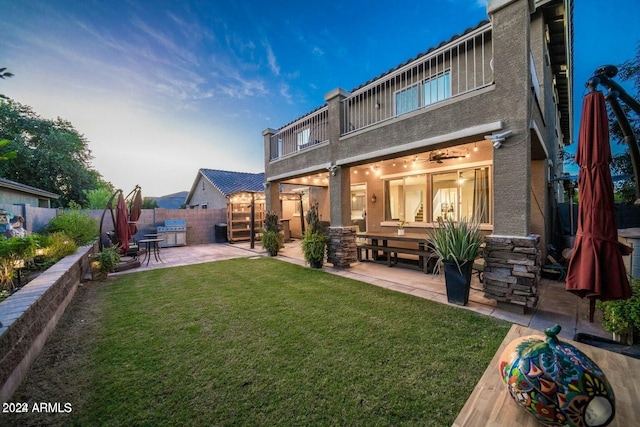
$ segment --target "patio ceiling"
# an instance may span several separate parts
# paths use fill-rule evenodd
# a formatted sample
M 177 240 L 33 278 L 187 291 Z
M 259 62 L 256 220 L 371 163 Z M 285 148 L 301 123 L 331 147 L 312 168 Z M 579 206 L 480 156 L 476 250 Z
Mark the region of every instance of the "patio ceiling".
M 367 162 L 351 166 L 352 179 L 360 173 L 362 177 L 369 175 L 373 176 L 394 173 L 401 173 L 406 170 L 417 169 L 421 170 L 445 168 L 477 161 L 485 161 L 493 157 L 493 148 L 490 141 L 483 140 L 476 142 L 456 146 L 391 158 L 373 159 Z M 281 183 L 305 186 L 329 187 L 329 171 L 321 171 L 285 180 Z

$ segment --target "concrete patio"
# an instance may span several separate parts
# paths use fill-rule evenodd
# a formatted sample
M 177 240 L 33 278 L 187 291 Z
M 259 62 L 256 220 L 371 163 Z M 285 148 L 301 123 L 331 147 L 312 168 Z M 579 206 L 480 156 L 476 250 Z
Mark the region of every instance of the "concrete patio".
M 584 333 L 608 338 L 612 335 L 602 329 L 598 311 L 592 324 L 588 322 L 589 303 L 564 290 L 564 282 L 545 279 L 541 280 L 539 288 L 539 302 L 536 308 L 525 313 L 499 308 L 494 300 L 484 298 L 478 278 L 474 275 L 472 280 L 469 304 L 465 307 L 455 306 L 542 331 L 556 323 L 562 326 L 561 337 L 572 339 L 576 333 Z M 347 269 L 336 269 L 330 264 L 325 264 L 324 271 L 350 278 L 395 291 L 401 292 L 447 304 L 447 300 L 443 275 L 430 275 L 412 268 L 396 267 L 390 268 L 383 264 L 370 262 L 357 262 Z M 162 262 L 158 262 L 152 257 L 149 263 L 117 274 L 124 274 L 138 271 L 253 256 L 267 256 L 257 241 L 253 249 L 246 242 L 233 244 L 225 243 L 175 247 L 161 249 Z M 279 253 L 277 259 L 283 261 L 305 266 L 299 240 L 292 240 Z

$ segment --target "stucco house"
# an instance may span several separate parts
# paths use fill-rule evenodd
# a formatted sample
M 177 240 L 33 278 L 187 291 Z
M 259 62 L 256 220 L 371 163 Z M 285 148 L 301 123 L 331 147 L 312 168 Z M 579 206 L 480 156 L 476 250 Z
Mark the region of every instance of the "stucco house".
M 473 218 L 480 221 L 487 235 L 524 236 L 538 235 L 540 252 L 552 239 L 555 203 L 563 196 L 561 150 L 572 142 L 573 0 L 491 0 L 487 6 L 488 19 L 350 91 L 338 87 L 325 95 L 325 103 L 313 111 L 277 129 L 263 130 L 267 209 L 274 210 L 287 220 L 279 190 L 285 184 L 301 187 L 308 203 L 317 204 L 324 219 L 329 220 L 332 228 L 392 232 L 403 219 L 406 233 L 423 233 L 441 218 Z
M 255 231 L 259 230 L 263 225 L 265 209 L 265 198 L 264 194 L 265 182 L 264 173 L 252 173 L 228 171 L 203 168 L 199 170 L 185 201 L 185 206 L 189 209 L 227 209 L 227 237 L 230 242 L 250 240 L 251 234 L 252 223 Z
M 34 207 L 49 208 L 51 207 L 51 200 L 55 200 L 60 198 L 60 195 L 43 190 L 6 179 L 0 177 L 0 203 L 5 204 L 29 205 Z

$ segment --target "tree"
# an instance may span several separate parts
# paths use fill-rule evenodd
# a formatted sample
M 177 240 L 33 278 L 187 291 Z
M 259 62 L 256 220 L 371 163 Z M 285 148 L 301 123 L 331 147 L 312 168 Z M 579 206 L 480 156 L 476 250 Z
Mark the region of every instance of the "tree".
M 91 154 L 86 140 L 69 122 L 62 119 L 50 120 L 41 118 L 29 107 L 10 100 L 0 100 L 0 140 L 7 139 L 10 143 L 0 147 L 0 157 L 5 156 L 13 150 L 16 154 L 15 158 L 0 162 L 0 176 L 17 182 L 61 195 L 55 203 L 59 206 L 67 206 L 71 200 L 82 206 L 87 205 L 86 191 L 98 188 L 104 182 L 100 174 L 90 167 Z
M 92 209 L 105 209 L 109 200 L 111 196 L 114 192 L 113 186 L 109 184 L 105 184 L 94 189 L 85 191 L 87 202 L 87 208 Z
M 623 178 L 615 183 L 615 189 L 618 196 L 623 202 L 631 204 L 636 200 L 636 185 L 640 184 L 635 182 L 632 162 L 628 144 L 624 142 L 624 138 L 622 130 L 613 112 L 610 112 L 610 131 L 612 139 L 614 139 L 625 147 L 623 152 L 614 156 L 611 164 L 611 168 L 614 175 L 622 176 Z M 627 61 L 618 66 L 619 71 L 617 76 L 623 81 L 630 81 L 636 94 L 628 94 L 636 99 L 640 99 L 640 44 L 637 45 L 635 58 Z M 632 131 L 636 138 L 640 138 L 640 120 L 639 113 L 635 111 L 625 104 L 621 104 L 629 123 Z
M 151 209 L 158 208 L 159 206 L 156 200 L 152 198 L 146 197 L 145 197 L 141 208 L 144 209 Z
M 8 78 L 13 76 L 14 75 L 10 72 L 4 67 L 3 67 L 1 68 L 0 69 L 0 79 L 3 79 Z M 7 99 L 7 97 L 2 94 L 0 94 L 0 99 Z

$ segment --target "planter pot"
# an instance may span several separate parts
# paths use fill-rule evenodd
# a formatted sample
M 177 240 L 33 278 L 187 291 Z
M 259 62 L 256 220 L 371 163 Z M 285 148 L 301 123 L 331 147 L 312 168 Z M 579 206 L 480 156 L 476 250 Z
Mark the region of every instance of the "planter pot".
M 627 331 L 619 333 L 612 333 L 613 339 L 613 340 L 622 344 L 629 345 L 629 346 L 633 345 L 634 341 L 634 336 L 632 327 L 631 329 L 630 327 Z
M 470 285 L 473 263 L 473 261 L 467 261 L 460 265 L 460 270 L 454 261 L 443 261 L 445 276 L 445 282 L 448 302 L 457 305 L 467 305 L 469 297 Z
M 278 255 L 278 251 L 267 251 L 269 256 L 274 257 Z
M 310 266 L 317 269 L 322 268 L 323 264 L 323 261 L 321 260 L 311 260 L 310 262 Z
M 398 235 L 401 236 L 405 235 L 405 230 L 403 229 L 398 229 Z

